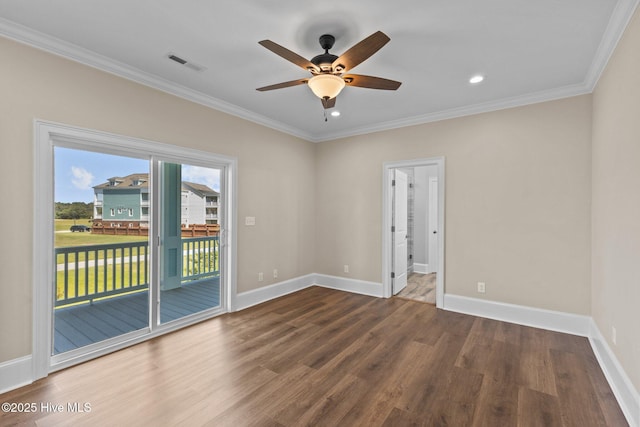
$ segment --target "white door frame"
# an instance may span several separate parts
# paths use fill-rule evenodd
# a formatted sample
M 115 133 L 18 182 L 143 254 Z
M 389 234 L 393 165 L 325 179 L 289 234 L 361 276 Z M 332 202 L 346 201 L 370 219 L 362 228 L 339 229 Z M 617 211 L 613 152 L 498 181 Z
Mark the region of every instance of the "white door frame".
M 392 187 L 393 169 L 424 166 L 437 166 L 438 188 L 438 265 L 436 279 L 436 307 L 444 309 L 445 273 L 444 265 L 445 261 L 444 251 L 445 233 L 445 157 L 440 157 L 398 161 L 383 162 L 382 185 L 383 190 L 382 217 L 382 286 L 383 296 L 387 298 L 392 296 L 392 281 L 391 277 L 392 257 L 392 240 L 391 236 L 392 216 Z
M 34 124 L 34 190 L 33 277 L 33 296 L 32 377 L 32 381 L 45 377 L 50 373 L 181 328 L 221 313 L 235 310 L 237 266 L 236 258 L 237 236 L 235 220 L 237 207 L 237 158 L 135 138 L 35 119 Z M 223 221 L 220 239 L 221 252 L 220 309 L 201 313 L 184 320 L 177 320 L 166 325 L 160 325 L 127 334 L 125 340 L 107 341 L 81 354 L 70 354 L 66 360 L 58 362 L 55 356 L 50 356 L 53 330 L 52 314 L 53 306 L 53 194 L 53 162 L 54 146 L 132 156 L 132 152 L 137 152 L 141 158 L 156 158 L 160 156 L 176 162 L 221 168 L 221 193 L 224 198 L 224 212 L 221 212 Z M 150 274 L 157 277 L 157 268 L 151 268 Z M 157 221 L 157 208 L 153 221 Z M 150 314 L 155 305 L 150 305 Z M 158 245 L 152 241 L 149 245 Z

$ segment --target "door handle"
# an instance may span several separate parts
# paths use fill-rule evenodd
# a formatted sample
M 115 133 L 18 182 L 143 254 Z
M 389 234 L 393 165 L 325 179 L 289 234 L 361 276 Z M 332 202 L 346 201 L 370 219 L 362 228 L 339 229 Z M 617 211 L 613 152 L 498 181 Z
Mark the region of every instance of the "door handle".
M 433 234 L 437 234 L 437 230 L 436 232 L 434 229 Z

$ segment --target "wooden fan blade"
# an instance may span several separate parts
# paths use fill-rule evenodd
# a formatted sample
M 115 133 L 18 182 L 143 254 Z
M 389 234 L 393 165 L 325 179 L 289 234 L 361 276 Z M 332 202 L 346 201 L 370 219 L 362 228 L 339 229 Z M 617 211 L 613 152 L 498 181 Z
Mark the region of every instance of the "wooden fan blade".
M 308 71 L 315 70 L 316 72 L 320 72 L 319 67 L 312 63 L 308 60 L 303 57 L 276 43 L 269 40 L 263 40 L 258 43 L 268 49 L 274 53 Z
M 345 72 L 363 62 L 375 53 L 387 43 L 391 40 L 388 36 L 380 31 L 378 31 L 361 41 L 352 47 L 336 59 L 332 64 L 333 69 L 340 72 Z
M 390 90 L 397 90 L 402 83 L 400 82 L 378 77 L 354 74 L 342 75 L 342 77 L 345 81 L 346 85 L 373 89 Z
M 255 90 L 262 91 L 266 91 L 284 88 L 305 84 L 308 82 L 308 79 L 298 79 L 300 80 L 295 80 L 271 85 L 259 88 Z
M 335 107 L 336 101 L 336 97 L 329 99 L 321 99 L 323 107 L 326 109 L 329 109 Z

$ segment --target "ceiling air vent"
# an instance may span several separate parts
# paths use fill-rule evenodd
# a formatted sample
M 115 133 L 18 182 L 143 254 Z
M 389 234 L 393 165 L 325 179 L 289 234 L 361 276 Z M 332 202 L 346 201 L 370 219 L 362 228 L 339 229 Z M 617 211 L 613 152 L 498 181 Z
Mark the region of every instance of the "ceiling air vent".
M 187 61 L 175 55 L 169 53 L 168 58 L 174 61 L 180 63 L 178 64 L 184 65 L 188 62 Z
M 182 58 L 172 53 L 168 53 L 167 58 L 179 64 L 198 72 L 202 72 L 202 71 L 206 70 L 206 68 L 191 61 Z

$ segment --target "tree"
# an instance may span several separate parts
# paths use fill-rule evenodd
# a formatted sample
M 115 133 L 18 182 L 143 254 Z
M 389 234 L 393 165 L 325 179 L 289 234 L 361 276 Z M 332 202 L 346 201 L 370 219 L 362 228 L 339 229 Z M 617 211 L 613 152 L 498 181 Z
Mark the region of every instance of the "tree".
M 92 218 L 93 214 L 93 203 L 75 202 L 70 203 L 56 202 L 55 205 L 55 217 L 58 219 L 73 219 L 75 225 L 75 220 L 86 218 Z

